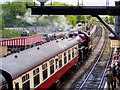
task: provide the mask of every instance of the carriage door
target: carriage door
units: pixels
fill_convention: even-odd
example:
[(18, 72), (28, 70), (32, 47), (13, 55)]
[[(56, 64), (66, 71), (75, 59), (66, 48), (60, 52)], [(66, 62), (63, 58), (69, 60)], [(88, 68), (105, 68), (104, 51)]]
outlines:
[(23, 84), (23, 90), (30, 90), (30, 81), (27, 81), (27, 82)]
[(15, 83), (15, 90), (19, 90), (19, 83)]
[(22, 86), (23, 90), (30, 90), (30, 79), (29, 74), (27, 74), (23, 76), (22, 79), (22, 84), (23, 82)]

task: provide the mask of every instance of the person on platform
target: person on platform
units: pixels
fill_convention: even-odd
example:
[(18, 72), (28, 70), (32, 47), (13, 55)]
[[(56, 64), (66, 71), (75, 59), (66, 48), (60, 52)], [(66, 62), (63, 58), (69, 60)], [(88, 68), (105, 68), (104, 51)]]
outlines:
[(110, 90), (110, 85), (112, 88), (112, 90), (114, 90), (113, 81), (113, 75), (110, 67), (106, 70), (105, 75), (106, 79), (108, 88), (108, 90)]
[(113, 66), (111, 68), (113, 76), (113, 83), (115, 89), (116, 87), (116, 78), (117, 74), (116, 65), (114, 63)]
[(117, 63), (117, 68), (116, 72), (117, 74), (116, 75), (119, 87), (120, 85), (120, 65), (118, 64)]

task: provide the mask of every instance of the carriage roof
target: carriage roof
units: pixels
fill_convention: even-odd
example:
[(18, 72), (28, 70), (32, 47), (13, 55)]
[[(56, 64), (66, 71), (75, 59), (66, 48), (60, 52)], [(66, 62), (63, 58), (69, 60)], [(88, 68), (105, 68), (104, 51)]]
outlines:
[[(78, 43), (77, 42), (75, 39), (72, 39), (68, 38), (70, 39), (65, 39), (63, 40), (59, 39), (58, 42), (54, 41), (49, 42), (42, 45), (31, 48), (20, 52), (21, 53), (16, 53), (8, 56), (6, 57), (0, 58), (0, 67), (1, 69), (6, 71), (11, 74), (12, 77), (15, 77), (22, 73), (23, 73), (32, 68), (33, 68), (38, 65), (41, 64), (47, 60), (51, 58), (57, 54), (58, 54), (68, 48), (69, 48), (74, 45)], [(17, 55), (17, 58), (15, 58), (15, 55)], [(36, 48), (39, 47), (39, 50)]]

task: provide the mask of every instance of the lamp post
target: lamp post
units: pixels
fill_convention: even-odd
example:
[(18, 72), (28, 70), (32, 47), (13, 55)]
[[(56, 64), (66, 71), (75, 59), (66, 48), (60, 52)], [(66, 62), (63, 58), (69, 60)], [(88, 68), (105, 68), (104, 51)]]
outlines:
[(109, 0), (106, 0), (106, 6), (109, 6)]
[(52, 5), (52, 0), (51, 1), (51, 7)]
[(79, 0), (78, 1), (78, 7), (79, 5)]
[(44, 3), (48, 1), (49, 0), (36, 0), (41, 3), (39, 4), (42, 6), (44, 6)]
[(83, 5), (83, 0), (82, 1), (82, 7)]

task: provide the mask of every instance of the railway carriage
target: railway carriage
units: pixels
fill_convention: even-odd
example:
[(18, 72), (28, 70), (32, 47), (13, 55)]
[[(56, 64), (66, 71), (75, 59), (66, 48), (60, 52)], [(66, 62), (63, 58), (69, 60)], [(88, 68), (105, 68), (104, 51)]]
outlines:
[[(56, 42), (57, 41), (52, 41), (40, 46), (31, 48), (27, 50), (23, 51), (22, 51), (19, 53), (13, 54), (6, 57), (1, 58), (0, 66), (1, 70), (6, 71), (1, 73), (8, 73), (10, 76), (12, 80), (11, 86), (16, 89), (22, 88), (22, 89), (26, 90), (30, 90), (30, 88), (39, 89), (49, 88), (54, 82), (55, 82), (64, 74), (75, 64), (78, 62), (78, 51), (77, 53), (78, 47), (78, 42), (74, 39), (67, 39), (61, 40), (61, 39)], [(11, 82), (10, 78), (6, 78), (9, 76), (4, 76), (6, 77), (5, 79), (1, 76), (0, 76), (6, 84)]]
[(84, 43), (79, 41), (75, 38), (68, 38), (66, 39), (60, 39), (48, 42), (42, 45), (41, 45), (28, 49), (19, 52), (2, 58), (0, 58), (0, 81), (0, 88), (4, 90), (7, 88), (11, 89), (10, 90), (14, 89), (19, 90), (17, 89), (21, 88), (24, 90), (29, 90), (32, 88), (37, 90), (41, 89), (45, 89), (49, 88), (52, 84), (56, 83), (67, 71), (75, 65), (78, 64), (78, 65), (85, 60), (86, 57), (88, 57), (88, 54), (91, 49), (92, 45), (90, 44), (91, 40), (86, 44), (89, 44), (84, 46), (82, 43)]

